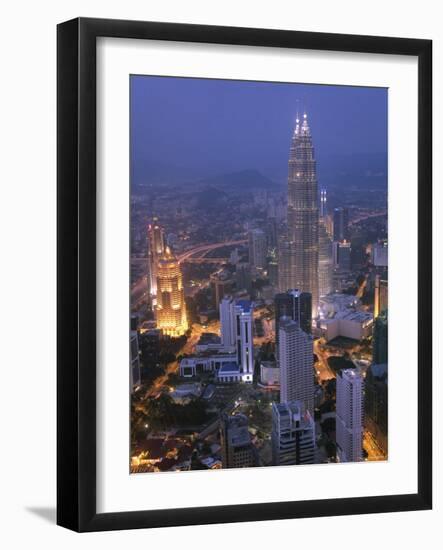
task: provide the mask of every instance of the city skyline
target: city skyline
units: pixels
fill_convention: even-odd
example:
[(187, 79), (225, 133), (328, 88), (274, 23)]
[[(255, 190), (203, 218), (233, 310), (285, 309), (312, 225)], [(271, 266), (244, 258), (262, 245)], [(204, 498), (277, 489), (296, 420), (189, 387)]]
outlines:
[[(205, 124), (198, 117), (177, 142), (177, 128), (186, 124), (197, 106), (187, 102), (188, 109), (177, 112), (168, 103), (168, 93), (157, 99), (158, 114), (170, 108), (167, 119), (150, 119), (150, 140), (138, 128), (147, 115), (146, 103), (157, 88), (144, 95), (143, 108), (131, 104), (132, 160), (143, 150), (144, 160), (154, 154), (160, 173), (143, 165), (144, 183), (140, 184), (140, 165), (134, 160), (131, 172), (131, 310), (130, 351), (131, 431), (130, 462), (132, 473), (233, 468), (386, 460), (388, 456), (387, 408), (388, 360), (388, 254), (386, 165), (370, 158), (381, 131), (386, 130), (386, 89), (376, 111), (382, 123), (369, 125), (367, 135), (369, 169), (354, 171), (351, 161), (346, 161), (340, 188), (321, 179), (316, 143), (337, 142), (331, 154), (345, 145), (351, 159), (356, 149), (348, 143), (356, 128), (343, 116), (345, 140), (336, 126), (325, 126), (317, 111), (296, 105), (297, 114), (289, 137), (281, 124), (277, 143), (285, 141), (286, 185), (277, 185), (259, 173), (260, 157), (253, 169), (233, 174), (226, 172), (214, 179), (187, 180), (188, 170), (174, 172), (178, 165), (161, 167), (161, 155), (155, 156), (166, 139), (171, 165), (186, 154), (202, 173), (220, 161), (227, 171), (238, 158), (250, 158), (250, 141), (238, 143), (239, 136), (251, 135), (244, 127), (252, 110), (243, 101), (264, 89), (269, 102), (269, 83), (192, 80), (191, 87), (202, 86), (196, 97), (209, 90), (217, 90), (200, 105)], [(200, 147), (191, 148), (205, 136), (207, 145), (224, 139), (223, 132), (233, 141), (206, 156)], [(361, 109), (362, 89), (345, 89), (349, 113)], [(343, 87), (319, 87), (330, 96), (329, 109), (344, 95)], [(271, 103), (263, 118), (282, 115), (278, 104)], [(273, 94), (285, 100), (286, 85), (272, 84)], [(223, 98), (218, 111), (204, 112), (215, 97)], [(239, 112), (244, 115), (226, 124), (219, 116)], [(292, 84), (292, 95), (318, 88)], [(183, 81), (174, 91), (184, 105)], [(166, 88), (178, 79), (165, 78)], [(153, 151), (145, 154), (155, 136)], [(146, 77), (131, 77), (137, 83)], [(245, 96), (239, 100), (239, 85)], [(317, 130), (311, 130), (311, 116)], [(168, 125), (172, 112), (176, 119)]]

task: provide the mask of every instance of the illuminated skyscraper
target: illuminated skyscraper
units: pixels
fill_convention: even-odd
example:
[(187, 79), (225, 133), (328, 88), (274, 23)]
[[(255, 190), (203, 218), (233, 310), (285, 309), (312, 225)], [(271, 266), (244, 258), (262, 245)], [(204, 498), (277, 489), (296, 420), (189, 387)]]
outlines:
[(382, 278), (381, 274), (376, 274), (375, 277), (374, 302), (374, 320), (388, 308), (388, 282), (386, 277)]
[(327, 191), (325, 188), (321, 188), (323, 189), (320, 189), (320, 218), (325, 218), (327, 214)]
[(280, 371), (280, 402), (284, 403), (295, 400), (302, 401), (307, 410), (313, 414), (314, 406), (314, 382), (313, 359), (313, 343), (312, 336), (304, 332), (296, 321), (286, 318), (280, 319), (279, 330), (279, 341), (278, 352)]
[(253, 316), (253, 308), (251, 302), (247, 300), (235, 300), (229, 297), (225, 297), (220, 303), (221, 340), (223, 345), (227, 347), (235, 346), (237, 351), (237, 361), (242, 381), (250, 383), (253, 381), (254, 363), (253, 328), (254, 317)]
[(291, 285), (287, 288), (297, 288), (304, 292), (310, 292), (312, 296), (312, 315), (316, 318), (318, 307), (318, 269), (319, 253), (318, 230), (319, 221), (318, 196), (315, 159), (311, 133), (305, 112), (302, 122), (297, 118), (290, 149), (288, 177), (288, 209), (287, 216), (288, 240), (294, 250), (294, 259), (291, 276)]
[(182, 280), (182, 276), (179, 263), (168, 247), (166, 247), (164, 253), (158, 262), (157, 269), (157, 327), (162, 329), (163, 333), (170, 336), (177, 337), (183, 335), (188, 328)]
[(363, 389), (363, 377), (354, 369), (342, 369), (338, 374), (336, 381), (336, 437), (338, 456), (341, 462), (356, 462), (362, 460), (362, 445), (364, 406)]
[(164, 231), (158, 223), (158, 219), (154, 218), (152, 223), (148, 225), (148, 274), (147, 278), (148, 286), (148, 292), (151, 302), (150, 306), (155, 304), (157, 292), (157, 272), (159, 259), (163, 256), (165, 250), (164, 239)]

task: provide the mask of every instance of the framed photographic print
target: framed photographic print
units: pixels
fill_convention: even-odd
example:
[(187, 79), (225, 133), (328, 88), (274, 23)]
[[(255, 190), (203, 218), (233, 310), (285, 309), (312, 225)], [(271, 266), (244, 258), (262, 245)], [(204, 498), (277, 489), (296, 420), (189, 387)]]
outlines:
[(58, 25), (58, 524), (77, 531), (90, 531), (430, 509), (432, 501), (431, 309), (432, 47), (428, 40), (80, 18)]

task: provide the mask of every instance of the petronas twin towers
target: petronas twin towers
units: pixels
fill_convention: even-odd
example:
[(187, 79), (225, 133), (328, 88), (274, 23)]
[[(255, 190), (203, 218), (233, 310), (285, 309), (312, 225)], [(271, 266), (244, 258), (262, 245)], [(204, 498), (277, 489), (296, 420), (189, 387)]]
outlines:
[(297, 117), (290, 148), (288, 178), (287, 232), (280, 244), (279, 271), (279, 284), (281, 292), (291, 288), (295, 288), (312, 294), (312, 316), (317, 317), (319, 294), (319, 220), (318, 195), (315, 159), (311, 133), (306, 113), (301, 120)]

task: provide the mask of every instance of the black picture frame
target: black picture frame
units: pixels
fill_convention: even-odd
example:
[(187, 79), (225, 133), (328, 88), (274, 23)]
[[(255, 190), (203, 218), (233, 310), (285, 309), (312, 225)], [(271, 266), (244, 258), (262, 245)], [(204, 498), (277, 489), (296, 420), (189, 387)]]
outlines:
[[(296, 518), (430, 509), (432, 505), (432, 289), (432, 208), (432, 42), (428, 40), (211, 26), (116, 20), (78, 18), (58, 25), (57, 96), (57, 179), (58, 183), (57, 300), (58, 329), (57, 376), (57, 524), (79, 532)], [(96, 41), (97, 37), (109, 37), (288, 48), (417, 56), (418, 60), (418, 406), (418, 490), (416, 494), (237, 505), (97, 514), (96, 509), (96, 175)]]

